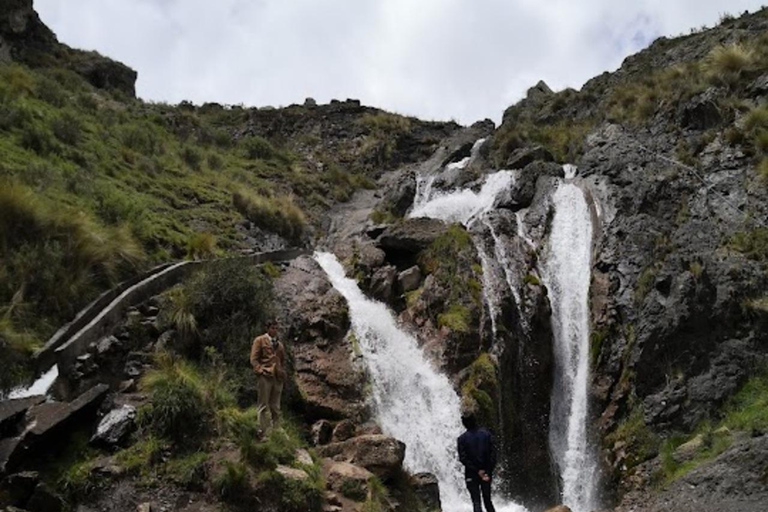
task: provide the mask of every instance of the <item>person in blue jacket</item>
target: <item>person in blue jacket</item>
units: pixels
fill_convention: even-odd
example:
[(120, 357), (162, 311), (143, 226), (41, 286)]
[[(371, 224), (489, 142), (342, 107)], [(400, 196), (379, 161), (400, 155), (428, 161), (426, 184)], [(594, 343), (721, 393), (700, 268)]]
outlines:
[(458, 449), (460, 462), (464, 465), (466, 484), (473, 503), (474, 512), (482, 512), (481, 501), (481, 494), (486, 512), (496, 512), (491, 500), (491, 487), (496, 461), (496, 454), (492, 435), (488, 430), (478, 427), (476, 417), (470, 413), (464, 413), (461, 419), (466, 431), (458, 439)]

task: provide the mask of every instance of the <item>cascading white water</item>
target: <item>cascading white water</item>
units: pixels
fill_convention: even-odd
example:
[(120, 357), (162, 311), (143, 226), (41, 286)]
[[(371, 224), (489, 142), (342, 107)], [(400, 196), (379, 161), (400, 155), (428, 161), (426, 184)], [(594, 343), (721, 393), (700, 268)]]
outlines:
[[(465, 489), (462, 469), (456, 453), (456, 439), (463, 430), (460, 423), (460, 400), (447, 377), (436, 371), (425, 357), (414, 338), (399, 328), (394, 317), (385, 305), (365, 297), (354, 280), (346, 277), (343, 268), (334, 255), (327, 253), (315, 253), (315, 259), (325, 272), (334, 287), (348, 302), (353, 330), (358, 342), (371, 379), (373, 405), (376, 417), (384, 432), (406, 443), (405, 467), (414, 472), (428, 471), (436, 475), (440, 484), (444, 512), (466, 511), (470, 500)], [(525, 512), (524, 508), (513, 503), (496, 508), (503, 512)]]
[(416, 191), (413, 204), (413, 209), (417, 209), (432, 199), (434, 190), (433, 186), (436, 179), (443, 172), (465, 169), (472, 161), (476, 159), (479, 152), (486, 139), (482, 138), (474, 142), (469, 156), (464, 158), (456, 162), (448, 163), (440, 173), (424, 175), (421, 174), (416, 176)]
[[(498, 194), (513, 184), (515, 177), (511, 171), (502, 171), (488, 175), (479, 192), (475, 192), (470, 189), (462, 189), (450, 192), (432, 194), (431, 185), (436, 176), (427, 178), (418, 176), (417, 183), (430, 183), (421, 186), (421, 190), (428, 190), (422, 195), (417, 194), (413, 210), (409, 213), (410, 218), (425, 217), (438, 219), (450, 222), (460, 222), (466, 227), (470, 227), (472, 223), (494, 207)], [(496, 318), (499, 310), (498, 300), (491, 292), (493, 286), (489, 281), (493, 275), (490, 258), (480, 240), (475, 239), (475, 245), (480, 259), (483, 272), (483, 299), (488, 308), (493, 335), (496, 336)], [(471, 160), (485, 139), (481, 139), (473, 145), (472, 156), (465, 159), (458, 163)]]
[(58, 377), (59, 373), (57, 365), (54, 365), (34, 382), (30, 386), (17, 388), (10, 391), (7, 398), (14, 399), (25, 398), (40, 395), (46, 395)]
[[(554, 343), (555, 375), (551, 407), (549, 440), (551, 451), (556, 461), (563, 484), (563, 502), (575, 512), (588, 512), (594, 508), (597, 467), (589, 442), (587, 428), (588, 408), (589, 346), (589, 291), (591, 271), (592, 223), (588, 205), (582, 190), (574, 184), (566, 181), (559, 184), (552, 198), (554, 214), (542, 275), (551, 300)], [(568, 178), (573, 178), (573, 168), (567, 168), (566, 174)]]
[(499, 193), (509, 187), (513, 182), (514, 176), (511, 171), (501, 171), (488, 175), (480, 190), (476, 192), (470, 189), (462, 189), (455, 191), (443, 193), (432, 193), (429, 199), (419, 204), (414, 203), (414, 208), (409, 214), (410, 218), (425, 217), (439, 219), (449, 222), (456, 222), (468, 225), (471, 220), (480, 214), (492, 209)]

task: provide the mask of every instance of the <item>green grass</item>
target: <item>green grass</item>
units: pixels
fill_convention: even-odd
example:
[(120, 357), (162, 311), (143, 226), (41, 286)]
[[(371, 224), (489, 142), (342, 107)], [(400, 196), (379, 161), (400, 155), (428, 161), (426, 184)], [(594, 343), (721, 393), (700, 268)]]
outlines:
[(749, 259), (761, 262), (768, 262), (768, 228), (755, 228), (754, 230), (738, 232), (731, 236), (727, 246), (731, 249), (741, 253)]
[[(664, 487), (687, 474), (704, 463), (718, 456), (730, 447), (732, 440), (729, 430), (714, 431), (710, 424), (706, 423), (697, 429), (694, 435), (689, 438), (678, 435), (672, 436), (663, 443), (660, 450), (661, 460), (661, 474), (655, 476), (657, 485)], [(697, 439), (701, 439), (701, 444), (690, 456), (689, 460), (679, 461), (675, 459), (675, 451), (686, 442)]]
[(448, 307), (447, 311), (441, 313), (437, 316), (438, 326), (447, 328), (453, 331), (461, 333), (466, 333), (470, 331), (471, 314), (468, 308), (460, 304), (453, 304)]
[(641, 407), (637, 407), (630, 412), (628, 417), (624, 418), (615, 430), (605, 438), (606, 442), (609, 446), (619, 444), (623, 444), (626, 451), (626, 458), (625, 463), (628, 469), (630, 469), (658, 454), (660, 442), (658, 437), (651, 431), (645, 423)]
[(234, 207), (257, 226), (263, 229), (277, 233), (292, 241), (300, 241), (307, 223), (304, 213), (296, 204), (291, 196), (281, 196), (271, 197), (239, 191), (234, 193), (232, 199)]
[(749, 431), (753, 430), (764, 431), (768, 428), (768, 369), (764, 368), (750, 378), (747, 382), (729, 402), (725, 410), (725, 414), (722, 424), (732, 429)]

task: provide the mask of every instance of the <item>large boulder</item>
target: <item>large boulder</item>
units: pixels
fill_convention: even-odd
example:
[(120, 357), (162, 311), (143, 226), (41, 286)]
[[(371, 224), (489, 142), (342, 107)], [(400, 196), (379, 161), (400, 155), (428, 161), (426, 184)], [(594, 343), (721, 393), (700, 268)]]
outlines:
[(296, 393), (300, 398), (310, 419), (331, 419), (358, 418), (363, 414), (365, 399), (363, 390), (365, 381), (363, 370), (353, 359), (354, 351), (351, 343), (346, 336), (350, 322), (346, 301), (331, 285), (323, 271), (315, 261), (308, 257), (302, 257), (293, 261), (275, 282), (278, 315), (284, 328), (280, 334), (286, 341), (287, 347), (293, 356), (293, 370)]
[(447, 231), (448, 227), (443, 221), (435, 219), (423, 218), (415, 218), (411, 219), (407, 219), (400, 223), (387, 227), (386, 229), (377, 240), (378, 245), (388, 254), (393, 253), (399, 253), (416, 254), (430, 246), (434, 240)]
[(437, 511), (441, 510), (441, 505), (439, 483), (436, 476), (431, 473), (419, 473), (411, 476), (411, 484), (416, 495), (427, 510), (433, 511)]
[(135, 407), (130, 405), (122, 405), (107, 413), (98, 424), (96, 432), (92, 437), (90, 442), (94, 444), (110, 447), (121, 444), (135, 428), (135, 422), (137, 411)]
[(545, 148), (541, 146), (532, 146), (530, 147), (524, 147), (515, 149), (508, 157), (505, 162), (504, 167), (507, 169), (522, 169), (529, 164), (537, 161), (550, 162), (554, 161), (553, 155)]
[(44, 396), (41, 395), (25, 398), (5, 400), (0, 403), (0, 437), (5, 437), (15, 434), (18, 427), (18, 423), (24, 416), (27, 410), (32, 407), (39, 404), (45, 400)]
[(344, 461), (364, 468), (383, 479), (387, 479), (393, 476), (401, 469), (405, 454), (405, 444), (392, 437), (384, 435), (366, 435), (353, 438), (342, 442), (333, 443), (317, 448), (319, 455), (338, 461)]
[(322, 463), (322, 470), (325, 482), (328, 489), (341, 494), (345, 497), (354, 501), (364, 501), (368, 493), (368, 486), (370, 479), (376, 475), (362, 467), (348, 462), (334, 460), (326, 458)]

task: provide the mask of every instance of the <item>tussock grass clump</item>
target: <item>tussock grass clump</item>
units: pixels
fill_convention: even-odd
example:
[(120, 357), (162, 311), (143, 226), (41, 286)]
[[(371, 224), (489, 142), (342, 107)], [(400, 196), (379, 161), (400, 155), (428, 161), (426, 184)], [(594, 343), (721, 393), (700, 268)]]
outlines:
[(296, 204), (291, 196), (279, 196), (269, 197), (241, 191), (233, 193), (233, 204), (240, 213), (260, 228), (279, 234), (289, 240), (296, 242), (301, 238), (307, 223), (306, 218), (300, 207)]
[(202, 372), (190, 362), (167, 353), (161, 353), (156, 358), (156, 367), (146, 374), (140, 386), (151, 394), (151, 404), (142, 409), (141, 424), (159, 435), (178, 443), (195, 443), (214, 429), (216, 413), (220, 409), (233, 406), (235, 401), (223, 374), (219, 372)]
[(277, 160), (286, 163), (291, 159), (286, 154), (278, 150), (274, 145), (264, 138), (259, 136), (251, 135), (240, 140), (239, 145), (243, 148), (244, 154), (247, 158), (254, 160), (258, 159), (267, 160)]
[(713, 49), (704, 61), (705, 68), (711, 81), (730, 85), (738, 81), (742, 74), (751, 68), (755, 61), (755, 54), (752, 49), (738, 43), (729, 45), (722, 45)]
[(187, 247), (187, 257), (191, 259), (207, 259), (215, 256), (217, 239), (212, 233), (194, 233), (189, 239)]

